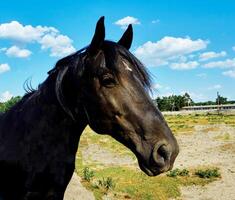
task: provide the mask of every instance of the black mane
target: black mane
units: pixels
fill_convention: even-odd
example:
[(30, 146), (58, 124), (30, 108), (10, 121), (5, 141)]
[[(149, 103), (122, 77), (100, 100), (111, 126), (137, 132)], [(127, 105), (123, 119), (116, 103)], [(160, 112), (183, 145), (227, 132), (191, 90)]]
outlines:
[[(121, 55), (124, 59), (128, 60), (132, 65), (133, 70), (135, 74), (146, 89), (151, 90), (151, 76), (146, 67), (129, 51), (127, 49), (116, 43), (111, 41), (105, 41), (102, 48), (105, 54), (105, 59), (107, 63), (111, 63), (112, 64), (106, 66), (113, 71), (111, 72), (116, 73), (119, 71), (117, 67), (118, 66), (113, 63), (117, 62), (117, 55)], [(54, 74), (52, 73), (57, 72), (65, 67), (72, 67), (77, 66), (79, 72), (82, 73), (84, 69), (84, 64), (82, 60), (82, 57), (86, 56), (88, 52), (86, 52), (89, 47), (90, 46), (87, 46), (74, 53), (63, 58), (58, 61), (57, 62), (54, 68), (48, 72), (49, 75)]]
[[(146, 89), (151, 90), (151, 76), (146, 67), (129, 51), (127, 49), (116, 43), (111, 41), (105, 41), (103, 47), (105, 54), (109, 55), (107, 57), (106, 55), (106, 60), (108, 60), (111, 62), (116, 62), (116, 61), (115, 57), (120, 54), (121, 56), (132, 64), (130, 67), (132, 67), (133, 71), (138, 78)], [(119, 70), (117, 68), (113, 68), (113, 70), (112, 67), (117, 67), (117, 65), (113, 64), (106, 66), (112, 69), (114, 72)]]

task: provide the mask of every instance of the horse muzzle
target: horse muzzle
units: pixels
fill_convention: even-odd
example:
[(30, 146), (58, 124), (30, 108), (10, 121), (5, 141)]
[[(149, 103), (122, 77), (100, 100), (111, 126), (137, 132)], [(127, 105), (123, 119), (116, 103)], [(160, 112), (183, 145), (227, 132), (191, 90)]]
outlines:
[(145, 164), (145, 162), (139, 162), (139, 165), (142, 170), (148, 175), (151, 176), (155, 176), (172, 169), (174, 161), (178, 154), (179, 150), (178, 146), (173, 148), (170, 144), (160, 143), (159, 143), (155, 145), (153, 149), (149, 159), (148, 164)]

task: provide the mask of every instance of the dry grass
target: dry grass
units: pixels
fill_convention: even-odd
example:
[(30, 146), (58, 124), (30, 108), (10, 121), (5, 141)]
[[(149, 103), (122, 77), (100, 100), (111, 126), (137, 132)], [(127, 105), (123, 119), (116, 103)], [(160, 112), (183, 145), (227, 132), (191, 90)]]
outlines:
[[(189, 134), (193, 133), (195, 125), (212, 125), (225, 124), (230, 126), (235, 127), (235, 115), (229, 115), (203, 114), (190, 114), (188, 115), (165, 115), (165, 118), (168, 123), (169, 127), (170, 127), (174, 134)], [(211, 131), (215, 131), (218, 129), (215, 127), (210, 127), (202, 131), (208, 132)]]
[[(202, 179), (193, 174), (198, 169), (190, 169), (190, 176), (183, 176), (172, 178), (165, 175), (154, 177), (149, 177), (139, 170), (134, 167), (132, 168), (109, 166), (111, 167), (104, 166), (100, 167), (97, 163), (84, 164), (82, 160), (82, 152), (88, 145), (97, 144), (103, 148), (120, 156), (128, 155), (135, 158), (134, 154), (128, 149), (109, 136), (95, 134), (88, 126), (84, 132), (80, 140), (79, 149), (77, 156), (76, 168), (79, 176), (82, 176), (84, 167), (88, 167), (95, 172), (93, 180), (89, 182), (85, 181), (82, 182), (88, 189), (94, 192), (96, 199), (102, 199), (103, 195), (108, 195), (112, 197), (112, 199), (133, 199), (138, 200), (142, 199), (151, 200), (151, 199), (158, 200), (166, 200), (170, 198), (180, 197), (180, 186), (197, 185), (204, 185), (216, 179)], [(205, 125), (226, 124), (235, 127), (235, 115), (229, 115), (225, 116), (217, 115), (194, 115), (166, 115), (165, 117), (174, 134), (193, 134), (196, 125)], [(96, 183), (106, 177), (112, 177), (116, 187), (111, 190), (107, 191), (98, 187)], [(235, 144), (228, 143), (220, 147), (222, 151), (233, 151), (235, 154)], [(203, 129), (202, 133), (217, 131), (219, 129), (213, 126)], [(231, 136), (225, 133), (225, 135), (219, 136), (215, 139), (230, 140)]]
[(229, 141), (233, 139), (234, 138), (231, 134), (227, 133), (223, 133), (225, 134), (218, 135), (214, 137), (214, 139), (219, 140), (225, 141)]
[(235, 143), (228, 143), (224, 144), (220, 146), (220, 150), (233, 153), (234, 155), (235, 153)]

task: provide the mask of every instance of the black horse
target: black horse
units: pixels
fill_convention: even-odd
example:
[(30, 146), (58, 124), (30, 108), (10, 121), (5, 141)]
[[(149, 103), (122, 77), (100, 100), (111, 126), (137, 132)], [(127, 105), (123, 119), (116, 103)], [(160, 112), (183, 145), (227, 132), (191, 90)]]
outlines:
[(49, 76), (36, 90), (26, 94), (17, 104), (4, 114), (0, 116), (0, 200), (7, 200), (43, 200), (47, 199), (62, 200), (66, 188), (74, 171), (75, 165), (75, 156), (78, 146), (80, 136), (87, 124), (97, 133), (110, 135), (133, 151), (137, 158), (141, 169), (150, 176), (154, 176), (171, 169), (178, 152), (178, 146), (176, 140), (159, 110), (154, 105), (148, 93), (150, 88), (150, 77), (143, 65), (128, 50), (131, 46), (133, 35), (131, 24), (122, 37), (117, 43), (105, 40), (104, 17), (101, 17), (96, 26), (95, 34), (90, 45), (83, 49), (58, 61), (54, 69), (48, 72)]

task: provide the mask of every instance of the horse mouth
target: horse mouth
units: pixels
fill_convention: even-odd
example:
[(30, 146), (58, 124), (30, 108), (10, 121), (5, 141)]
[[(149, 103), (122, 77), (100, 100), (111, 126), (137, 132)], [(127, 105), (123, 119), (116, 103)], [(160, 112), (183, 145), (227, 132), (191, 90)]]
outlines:
[(149, 176), (156, 176), (160, 174), (168, 171), (172, 169), (173, 166), (171, 165), (166, 166), (162, 168), (154, 168), (148, 167), (144, 164), (139, 162), (139, 166), (142, 171)]

